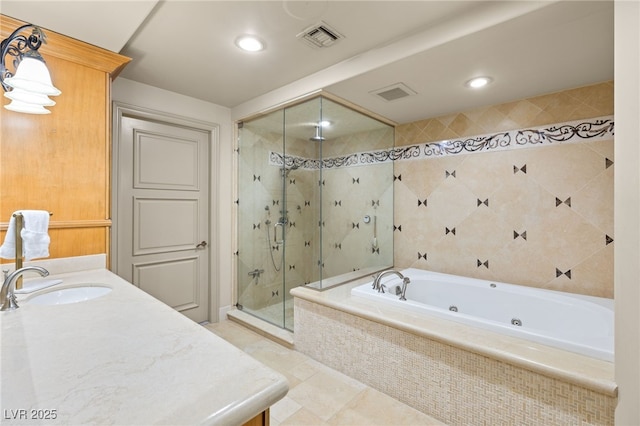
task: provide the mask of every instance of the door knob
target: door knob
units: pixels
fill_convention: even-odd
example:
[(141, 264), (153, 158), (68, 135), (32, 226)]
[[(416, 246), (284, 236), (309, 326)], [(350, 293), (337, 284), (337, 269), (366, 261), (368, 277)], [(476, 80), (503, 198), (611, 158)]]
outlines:
[(207, 243), (206, 241), (202, 241), (202, 242), (196, 245), (196, 249), (202, 248), (206, 248), (208, 244)]

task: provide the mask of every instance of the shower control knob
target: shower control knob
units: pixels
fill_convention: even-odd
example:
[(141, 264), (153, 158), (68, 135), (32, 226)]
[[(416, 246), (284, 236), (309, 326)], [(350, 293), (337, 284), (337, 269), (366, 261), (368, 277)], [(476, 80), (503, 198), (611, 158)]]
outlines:
[(196, 245), (196, 249), (205, 248), (207, 247), (208, 243), (206, 241), (202, 241), (202, 242)]

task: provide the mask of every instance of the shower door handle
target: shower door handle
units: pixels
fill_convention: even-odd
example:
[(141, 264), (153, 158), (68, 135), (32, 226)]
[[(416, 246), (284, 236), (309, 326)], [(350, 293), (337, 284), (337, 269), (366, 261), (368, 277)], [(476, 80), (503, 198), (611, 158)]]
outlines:
[[(284, 223), (283, 223), (279, 221), (274, 226), (274, 243), (278, 245), (280, 245), (284, 243)], [(277, 237), (277, 227), (280, 226), (282, 227), (283, 238), (282, 240), (278, 240)]]

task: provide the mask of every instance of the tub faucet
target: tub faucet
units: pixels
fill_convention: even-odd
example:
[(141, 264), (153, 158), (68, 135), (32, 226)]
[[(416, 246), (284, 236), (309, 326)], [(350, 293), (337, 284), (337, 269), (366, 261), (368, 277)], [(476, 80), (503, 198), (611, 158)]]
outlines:
[(0, 291), (0, 311), (16, 310), (19, 307), (16, 300), (14, 292), (15, 290), (15, 283), (19, 276), (20, 276), (25, 272), (29, 270), (33, 270), (37, 272), (43, 277), (49, 275), (49, 272), (44, 268), (37, 266), (28, 266), (16, 270), (5, 278)]
[(380, 293), (385, 293), (385, 285), (380, 283), (382, 277), (390, 274), (394, 274), (403, 280), (403, 285), (400, 300), (406, 300), (405, 295), (407, 286), (410, 282), (410, 279), (398, 271), (393, 269), (389, 269), (381, 272), (376, 276), (373, 282), (372, 288), (376, 290)]

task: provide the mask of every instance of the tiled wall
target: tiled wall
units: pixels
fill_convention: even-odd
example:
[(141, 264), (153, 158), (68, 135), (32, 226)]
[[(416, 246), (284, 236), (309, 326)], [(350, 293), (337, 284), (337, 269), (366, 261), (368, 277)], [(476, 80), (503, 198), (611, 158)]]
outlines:
[[(393, 235), (392, 231), (393, 199), (393, 165), (390, 161), (365, 165), (329, 168), (324, 169), (322, 173), (323, 195), (322, 199), (323, 229), (322, 235), (323, 279), (374, 266), (391, 266), (393, 261)], [(346, 135), (323, 143), (323, 158), (339, 158), (361, 152), (378, 149), (389, 149), (393, 144), (393, 127), (383, 129)]]
[[(394, 264), (398, 268), (414, 267), (459, 275), (604, 297), (613, 297), (613, 141), (612, 126), (607, 136), (595, 138), (587, 137), (570, 143), (529, 144), (530, 148), (508, 149), (432, 156), (395, 161)], [(478, 135), (499, 135), (503, 132), (584, 120), (593, 123), (595, 118), (613, 115), (613, 82), (595, 85), (401, 125), (396, 128), (396, 148), (441, 141), (464, 141)]]

